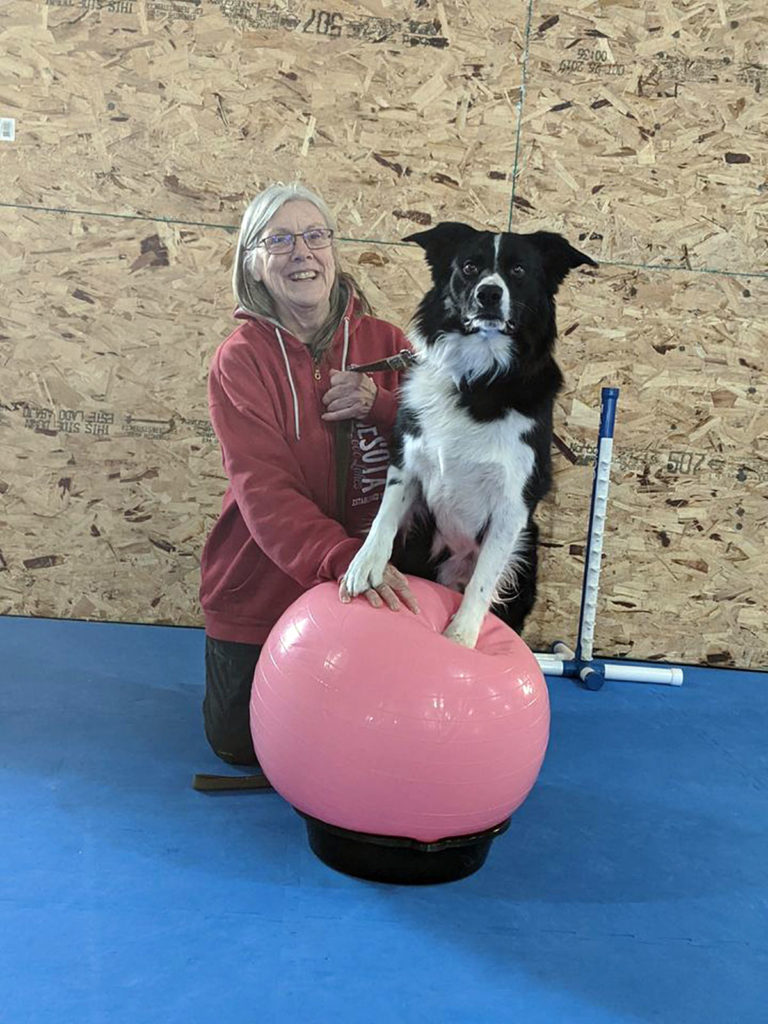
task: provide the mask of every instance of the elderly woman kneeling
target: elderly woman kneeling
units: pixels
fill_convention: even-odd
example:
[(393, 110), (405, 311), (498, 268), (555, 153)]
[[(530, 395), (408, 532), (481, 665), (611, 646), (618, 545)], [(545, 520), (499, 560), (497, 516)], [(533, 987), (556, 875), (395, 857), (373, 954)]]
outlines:
[[(340, 269), (334, 241), (334, 219), (323, 200), (302, 185), (271, 185), (253, 200), (242, 218), (232, 278), (239, 325), (217, 348), (209, 373), (209, 406), (212, 423), (220, 443), (227, 482), (221, 514), (212, 529), (202, 554), (200, 595), (206, 630), (206, 688), (203, 708), (206, 736), (217, 756), (233, 764), (257, 764), (249, 727), (250, 687), (262, 644), (281, 614), (304, 592), (320, 582), (340, 580), (357, 552), (379, 506), (388, 467), (388, 437), (396, 415), (398, 371), (387, 366), (368, 375), (347, 368), (386, 360), (409, 346), (401, 330), (372, 316), (369, 304), (350, 275)], [(373, 605), (417, 607), (404, 577), (391, 565), (381, 586), (366, 595)]]

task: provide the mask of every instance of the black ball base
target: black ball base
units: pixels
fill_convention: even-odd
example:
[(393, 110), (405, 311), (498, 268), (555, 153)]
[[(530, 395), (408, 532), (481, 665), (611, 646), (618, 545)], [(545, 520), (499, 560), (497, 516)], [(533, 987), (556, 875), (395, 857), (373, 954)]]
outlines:
[(485, 862), (493, 839), (508, 829), (510, 819), (480, 833), (443, 839), (427, 843), (408, 838), (361, 833), (325, 823), (308, 815), (298, 812), (305, 820), (310, 847), (320, 860), (335, 870), (355, 877), (377, 882), (405, 885), (437, 884), (459, 880), (476, 872)]

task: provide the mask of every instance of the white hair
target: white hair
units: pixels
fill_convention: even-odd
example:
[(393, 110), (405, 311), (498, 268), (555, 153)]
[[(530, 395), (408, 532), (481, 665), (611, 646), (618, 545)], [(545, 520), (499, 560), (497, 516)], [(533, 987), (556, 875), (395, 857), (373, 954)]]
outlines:
[(313, 204), (321, 214), (327, 226), (335, 230), (335, 220), (332, 213), (322, 198), (302, 184), (296, 182), (291, 184), (276, 183), (267, 187), (251, 201), (242, 218), (236, 248), (232, 280), (234, 297), (238, 306), (255, 315), (274, 318), (275, 312), (271, 297), (265, 286), (253, 277), (254, 260), (257, 255), (255, 247), (264, 228), (283, 205), (289, 201), (304, 200)]
[[(277, 312), (271, 294), (262, 281), (257, 281), (254, 275), (254, 261), (257, 256), (255, 247), (261, 233), (272, 218), (285, 203), (296, 200), (308, 201), (317, 208), (327, 226), (335, 231), (336, 225), (334, 215), (322, 198), (310, 189), (297, 182), (286, 184), (279, 182), (267, 187), (251, 201), (242, 218), (236, 247), (232, 278), (233, 293), (237, 306), (254, 316), (277, 321)], [(328, 346), (343, 315), (350, 292), (358, 295), (364, 312), (370, 312), (370, 306), (352, 276), (341, 271), (334, 243), (333, 250), (335, 274), (330, 296), (330, 316), (317, 333), (312, 346), (317, 355)]]

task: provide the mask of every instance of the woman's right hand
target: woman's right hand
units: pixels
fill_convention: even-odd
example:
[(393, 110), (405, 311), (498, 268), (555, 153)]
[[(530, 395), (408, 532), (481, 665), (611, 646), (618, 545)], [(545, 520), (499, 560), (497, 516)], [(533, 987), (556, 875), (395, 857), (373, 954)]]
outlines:
[[(385, 605), (392, 610), (399, 611), (403, 604), (411, 611), (415, 613), (419, 613), (419, 607), (415, 596), (411, 590), (407, 577), (403, 574), (392, 564), (388, 563), (384, 571), (381, 584), (364, 592), (366, 598), (373, 607), (379, 608)], [(346, 603), (351, 600), (342, 578), (340, 586), (340, 595), (342, 602)]]

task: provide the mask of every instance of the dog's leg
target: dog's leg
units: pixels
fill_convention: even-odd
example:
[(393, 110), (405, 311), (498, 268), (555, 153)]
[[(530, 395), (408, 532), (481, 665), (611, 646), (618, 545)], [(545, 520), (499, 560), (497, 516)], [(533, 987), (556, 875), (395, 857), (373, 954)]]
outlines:
[(381, 584), (386, 567), (391, 557), (396, 536), (418, 494), (418, 483), (401, 468), (389, 466), (385, 490), (380, 507), (364, 544), (352, 561), (343, 579), (343, 584), (349, 596), (355, 596)]
[(511, 569), (514, 565), (518, 543), (528, 518), (528, 512), (522, 504), (514, 510), (498, 510), (491, 516), (488, 527), (480, 548), (475, 569), (465, 589), (462, 603), (443, 635), (469, 648), (475, 647), (484, 618), (497, 594), (500, 583), (509, 578)]
[(514, 589), (508, 593), (502, 593), (492, 604), (491, 611), (515, 631), (521, 633), (526, 619), (535, 604), (537, 588), (538, 539), (539, 529), (531, 517), (527, 523), (524, 533), (516, 547), (515, 560), (518, 567)]

